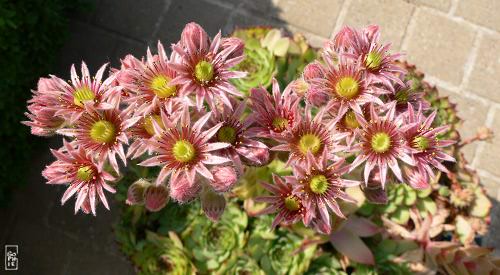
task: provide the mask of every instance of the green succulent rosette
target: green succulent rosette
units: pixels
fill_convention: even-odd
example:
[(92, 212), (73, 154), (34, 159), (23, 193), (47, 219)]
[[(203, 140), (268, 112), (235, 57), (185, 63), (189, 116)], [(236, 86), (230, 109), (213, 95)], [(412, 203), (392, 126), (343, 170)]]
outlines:
[(348, 275), (343, 270), (342, 272), (342, 267), (339, 261), (335, 255), (328, 253), (324, 253), (319, 256), (312, 261), (309, 269), (304, 275)]
[(240, 255), (236, 255), (235, 259), (231, 259), (224, 264), (220, 270), (215, 273), (217, 274), (235, 274), (258, 275), (264, 275), (266, 274), (260, 267), (256, 261), (251, 257), (245, 254)]
[(252, 257), (257, 260), (262, 269), (267, 274), (304, 274), (308, 269), (316, 250), (316, 245), (311, 245), (304, 249), (301, 248), (304, 238), (288, 230), (279, 228), (272, 231), (271, 228), (272, 219), (265, 216), (256, 220), (254, 228), (249, 238), (247, 250)]
[(232, 79), (231, 82), (241, 91), (247, 94), (251, 88), (254, 88), (262, 86), (266, 88), (270, 85), (273, 77), (276, 71), (275, 62), (275, 58), (270, 51), (262, 47), (259, 41), (253, 38), (250, 38), (245, 41), (245, 46), (244, 50), (245, 58), (241, 63), (234, 67), (234, 70), (247, 72), (247, 77), (236, 79)]
[(169, 237), (163, 237), (150, 231), (146, 231), (146, 240), (152, 244), (157, 251), (157, 257), (152, 259), (158, 259), (160, 265), (152, 272), (153, 274), (164, 273), (175, 275), (196, 274), (196, 268), (189, 258), (187, 253), (182, 244), (182, 243), (175, 233), (171, 232), (169, 233)]
[(221, 268), (224, 262), (233, 257), (233, 255), (240, 253), (245, 244), (246, 240), (245, 228), (247, 228), (248, 218), (246, 214), (240, 210), (238, 205), (232, 204), (228, 204), (227, 208), (219, 221), (215, 223), (205, 217), (205, 215), (199, 211), (196, 217), (193, 217), (191, 225), (182, 232), (181, 236), (186, 248), (192, 255), (194, 261), (199, 270), (203, 274), (213, 272)]

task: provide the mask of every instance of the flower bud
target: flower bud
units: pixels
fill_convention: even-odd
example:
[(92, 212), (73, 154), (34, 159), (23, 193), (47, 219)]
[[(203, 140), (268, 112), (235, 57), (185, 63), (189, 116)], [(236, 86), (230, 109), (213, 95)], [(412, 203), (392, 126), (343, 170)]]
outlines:
[(202, 187), (195, 181), (191, 186), (185, 175), (181, 175), (174, 181), (170, 180), (170, 197), (180, 203), (185, 203), (190, 201), (196, 197), (199, 193)]
[(493, 131), (490, 129), (486, 127), (479, 127), (477, 131), (477, 135), (480, 140), (487, 140), (492, 138), (493, 136)]
[(241, 39), (234, 37), (229, 37), (227, 38), (223, 38), (221, 41), (221, 47), (223, 50), (232, 47), (234, 47), (233, 51), (229, 54), (227, 58), (228, 60), (243, 55), (244, 51), (245, 44), (244, 43)]
[(324, 76), (321, 65), (318, 63), (309, 63), (304, 69), (303, 76), (305, 81), (307, 81), (316, 78), (321, 78)]
[(296, 95), (300, 97), (304, 97), (308, 90), (310, 86), (309, 85), (306, 81), (300, 78), (295, 80), (290, 83), (290, 86), (292, 90)]
[(268, 164), (270, 160), (269, 155), (269, 149), (267, 148), (250, 148), (245, 156), (244, 154), (243, 160), (245, 164), (252, 166), (261, 166), (266, 165)]
[(324, 105), (328, 102), (329, 98), (328, 94), (315, 88), (310, 88), (306, 94), (306, 100), (311, 104), (316, 107), (319, 107)]
[(334, 40), (334, 45), (335, 49), (341, 50), (350, 46), (350, 44), (355, 37), (356, 34), (354, 30), (349, 27), (345, 26), (335, 35), (333, 42)]
[(424, 173), (421, 173), (416, 169), (407, 168), (404, 170), (406, 175), (408, 185), (409, 185), (413, 188), (419, 190), (426, 189), (430, 187), (428, 175)]
[(214, 190), (218, 192), (226, 192), (230, 190), (234, 185), (237, 181), (237, 174), (234, 168), (230, 166), (216, 166), (210, 170), (213, 175), (214, 179), (215, 180), (210, 183)]
[(159, 211), (166, 206), (169, 196), (167, 187), (164, 185), (149, 185), (145, 190), (144, 195), (145, 205), (146, 209), (152, 212), (155, 212)]
[(140, 205), (144, 204), (144, 195), (146, 188), (150, 186), (152, 184), (151, 183), (143, 179), (139, 179), (129, 186), (127, 193), (127, 198), (126, 203), (130, 205)]
[(182, 32), (181, 37), (181, 45), (185, 47), (189, 47), (194, 46), (195, 49), (200, 49), (202, 44), (201, 42), (203, 41), (206, 48), (210, 45), (209, 37), (208, 36), (204, 29), (199, 25), (193, 22), (191, 22), (186, 25)]
[(225, 197), (221, 194), (216, 193), (212, 188), (208, 186), (204, 186), (200, 198), (201, 202), (201, 206), (206, 216), (213, 221), (218, 221), (222, 215), (225, 209), (226, 203)]

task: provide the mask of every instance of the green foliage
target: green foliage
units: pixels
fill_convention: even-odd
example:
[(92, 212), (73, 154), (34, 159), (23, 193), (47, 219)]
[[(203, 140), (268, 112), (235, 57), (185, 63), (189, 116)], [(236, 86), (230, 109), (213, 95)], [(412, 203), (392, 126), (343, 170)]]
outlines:
[(201, 211), (191, 213), (195, 214), (190, 217), (193, 221), (187, 229), (181, 234), (186, 246), (192, 254), (197, 267), (199, 267), (201, 273), (205, 273), (217, 271), (221, 267), (223, 263), (230, 259), (235, 259), (234, 255), (239, 252), (245, 246), (246, 240), (245, 230), (248, 224), (248, 219), (246, 214), (240, 209), (239, 205), (228, 205), (219, 222), (215, 223), (205, 217)]
[(13, 188), (26, 183), (26, 171), (30, 171), (29, 164), (30, 154), (40, 140), (30, 136), (28, 127), (21, 125), (20, 121), (25, 120), (26, 102), (30, 96), (30, 89), (36, 88), (36, 82), (39, 76), (47, 75), (52, 69), (59, 50), (63, 44), (67, 35), (68, 14), (82, 5), (80, 1), (52, 0), (0, 0), (0, 74), (3, 78), (0, 82), (0, 111), (1, 115), (0, 126), (0, 141), (2, 145), (0, 152), (0, 159), (5, 160), (0, 168), (0, 206), (5, 205)]

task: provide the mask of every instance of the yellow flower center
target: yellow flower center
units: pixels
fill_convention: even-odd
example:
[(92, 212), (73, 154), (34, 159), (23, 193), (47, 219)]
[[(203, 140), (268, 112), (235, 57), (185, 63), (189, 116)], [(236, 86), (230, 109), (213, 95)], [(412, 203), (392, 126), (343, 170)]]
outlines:
[(76, 177), (80, 180), (83, 181), (88, 181), (93, 178), (94, 174), (94, 171), (92, 167), (90, 166), (81, 166), (77, 171)]
[(93, 141), (101, 143), (109, 143), (114, 141), (116, 136), (116, 132), (115, 125), (112, 123), (108, 121), (104, 120), (99, 120), (93, 124), (90, 130), (90, 136)]
[(356, 117), (354, 112), (351, 110), (350, 110), (345, 114), (344, 119), (344, 123), (346, 127), (350, 129), (354, 129), (360, 127), (360, 125)]
[(290, 211), (295, 211), (299, 210), (300, 206), (300, 205), (296, 197), (292, 195), (290, 195), (284, 199), (284, 204), (286, 209)]
[(276, 118), (274, 118), (272, 122), (272, 126), (273, 126), (275, 131), (279, 131), (280, 132), (284, 130), (285, 130), (288, 125), (289, 122), (288, 121), (286, 118), (278, 117)]
[(228, 143), (233, 144), (236, 140), (236, 129), (230, 126), (224, 126), (220, 128), (217, 134), (217, 136), (219, 141)]
[(374, 70), (379, 68), (382, 62), (382, 56), (380, 53), (376, 52), (372, 52), (368, 53), (365, 59), (366, 68)]
[(412, 146), (417, 149), (422, 150), (422, 151), (427, 149), (429, 146), (429, 139), (423, 136), (418, 136), (413, 139)]
[(153, 125), (153, 120), (163, 129), (165, 129), (160, 115), (153, 114), (155, 115), (150, 115), (144, 118), (144, 122), (143, 126), (147, 133), (154, 137), (155, 133)]
[(194, 159), (196, 154), (196, 151), (193, 145), (189, 141), (185, 140), (178, 140), (174, 145), (172, 149), (173, 155), (176, 160), (180, 162), (185, 163), (190, 161)]
[(383, 132), (379, 132), (379, 133), (374, 134), (371, 140), (371, 145), (373, 150), (378, 153), (383, 153), (389, 150), (389, 149), (391, 145), (391, 139), (389, 135), (387, 133)]
[(158, 75), (153, 78), (151, 82), (150, 87), (152, 89), (156, 96), (160, 98), (166, 98), (170, 97), (175, 96), (176, 92), (176, 87), (174, 84), (173, 86), (169, 85), (170, 80), (172, 79), (163, 75)]
[(357, 81), (353, 77), (347, 76), (342, 78), (336, 83), (335, 88), (336, 93), (341, 97), (346, 99), (350, 99), (355, 97), (358, 94), (359, 90), (359, 85)]
[(194, 75), (196, 79), (200, 82), (207, 82), (211, 81), (214, 75), (214, 69), (211, 63), (210, 63), (206, 61), (202, 60), (195, 66)]
[(319, 195), (323, 194), (327, 191), (329, 184), (327, 178), (323, 175), (317, 175), (313, 177), (312, 177), (309, 183), (309, 186), (312, 192)]
[(87, 86), (83, 86), (83, 87), (76, 89), (73, 94), (74, 100), (74, 104), (80, 107), (83, 107), (84, 102), (94, 100), (95, 96), (95, 95), (92, 90), (90, 90)]
[(306, 155), (309, 150), (312, 154), (316, 154), (320, 149), (322, 145), (320, 138), (313, 134), (305, 134), (300, 138), (299, 143), (299, 149), (302, 154)]

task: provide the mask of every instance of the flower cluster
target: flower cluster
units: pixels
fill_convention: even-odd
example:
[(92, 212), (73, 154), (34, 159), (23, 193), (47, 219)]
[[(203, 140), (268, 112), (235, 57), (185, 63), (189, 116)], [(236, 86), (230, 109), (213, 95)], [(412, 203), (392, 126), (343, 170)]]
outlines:
[[(259, 53), (255, 39), (247, 46), (242, 38), (222, 37), (220, 31), (212, 40), (197, 23), (188, 23), (184, 29), (178, 42), (172, 44), (170, 56), (159, 41), (155, 55), (148, 48), (145, 59), (128, 55), (121, 60), (121, 67), (111, 69), (108, 77), (103, 80), (106, 66), (101, 67), (93, 79), (83, 62), (81, 78), (71, 67), (71, 81), (66, 82), (55, 76), (41, 79), (29, 105), (26, 124), (31, 127), (33, 135), (47, 136), (57, 133), (68, 137), (61, 149), (52, 151), (57, 160), (42, 172), (50, 183), (70, 185), (61, 202), (76, 194), (75, 211), (95, 212), (99, 202), (109, 207), (102, 189), (114, 192), (115, 179), (120, 177), (119, 157), (124, 165), (139, 165), (158, 172), (155, 178), (140, 179), (129, 187), (127, 204), (144, 204), (149, 211), (158, 211), (166, 205), (169, 198), (183, 204), (198, 198), (207, 217), (213, 220), (220, 219), (226, 205), (226, 196), (250, 166), (263, 166), (278, 158), (294, 171), (285, 177), (274, 175), (272, 181), (262, 185), (271, 193), (256, 200), (269, 204), (260, 214), (278, 212), (272, 226), (292, 224), (299, 221), (321, 233), (329, 234), (332, 229), (332, 216), (344, 218), (341, 202), (354, 202), (345, 189), (361, 184), (365, 192), (384, 193), (387, 181), (403, 182), (416, 189), (425, 189), (434, 177), (435, 168), (447, 172), (443, 161), (455, 161), (443, 150), (453, 143), (440, 137), (448, 130), (446, 126), (434, 127), (435, 114), (420, 94), (411, 91), (411, 83), (405, 79), (406, 72), (396, 61), (401, 55), (388, 53), (389, 45), (379, 43), (379, 29), (375, 26), (357, 30), (346, 27), (323, 47), (321, 56), (306, 66), (299, 78), (280, 89), (277, 79), (241, 82), (248, 74), (244, 71)], [(282, 56), (288, 48), (267, 45), (283, 40), (287, 46), (294, 41), (276, 35), (274, 40), (266, 36), (266, 47), (277, 48), (270, 53)], [(290, 50), (301, 51), (298, 45)], [(271, 83), (270, 92), (265, 88)]]
[[(382, 203), (374, 193), (385, 193), (386, 181), (403, 182), (416, 189), (426, 189), (434, 176), (434, 168), (448, 172), (442, 161), (454, 161), (453, 157), (444, 152), (443, 147), (451, 145), (453, 141), (439, 139), (441, 134), (447, 131), (448, 126), (432, 127), (436, 113), (429, 109), (429, 104), (419, 95), (411, 94), (410, 83), (405, 83), (405, 70), (396, 63), (399, 54), (388, 54), (389, 46), (378, 41), (379, 29), (374, 25), (362, 30), (345, 27), (330, 41), (323, 46), (321, 59), (307, 65), (301, 77), (280, 93), (278, 87), (273, 86), (273, 98), (263, 90), (254, 89), (250, 97), (253, 110), (251, 117), (260, 126), (258, 135), (275, 140), (276, 145), (270, 150), (287, 152), (283, 157), (293, 169), (293, 175), (282, 177), (275, 176), (272, 183), (262, 184), (271, 194), (257, 199), (270, 204), (262, 213), (277, 213), (273, 226), (280, 224), (292, 224), (300, 220), (322, 233), (328, 234), (332, 231), (331, 216), (344, 217), (338, 201), (354, 201), (344, 190), (363, 182), (361, 187), (374, 202)], [(302, 106), (296, 102), (306, 102)]]

